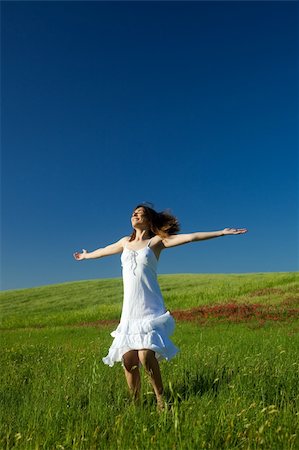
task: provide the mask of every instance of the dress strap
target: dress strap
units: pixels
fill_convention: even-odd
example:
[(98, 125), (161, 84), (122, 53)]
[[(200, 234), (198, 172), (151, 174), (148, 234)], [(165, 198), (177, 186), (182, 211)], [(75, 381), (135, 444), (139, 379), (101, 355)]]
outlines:
[(151, 239), (150, 239), (147, 245), (147, 247), (150, 247)]

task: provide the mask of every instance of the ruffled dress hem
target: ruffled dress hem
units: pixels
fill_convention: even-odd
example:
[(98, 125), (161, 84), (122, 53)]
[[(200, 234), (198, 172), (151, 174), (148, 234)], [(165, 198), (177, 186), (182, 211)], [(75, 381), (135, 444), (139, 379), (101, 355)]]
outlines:
[(137, 350), (146, 349), (155, 351), (156, 358), (159, 360), (169, 360), (173, 358), (179, 350), (171, 341), (169, 337), (174, 331), (175, 324), (174, 319), (168, 311), (161, 315), (149, 319), (121, 321), (116, 330), (114, 330), (111, 334), (114, 339), (107, 356), (102, 359), (103, 362), (111, 367), (113, 366), (115, 362), (123, 362), (123, 358), (124, 354), (131, 350)]

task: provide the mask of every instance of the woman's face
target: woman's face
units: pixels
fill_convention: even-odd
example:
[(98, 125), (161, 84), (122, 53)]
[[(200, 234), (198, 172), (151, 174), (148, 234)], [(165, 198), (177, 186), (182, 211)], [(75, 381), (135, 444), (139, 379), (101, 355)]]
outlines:
[(142, 228), (142, 229), (146, 228), (148, 224), (148, 220), (145, 214), (145, 212), (143, 208), (141, 207), (134, 210), (134, 211), (131, 218), (132, 227), (135, 228)]

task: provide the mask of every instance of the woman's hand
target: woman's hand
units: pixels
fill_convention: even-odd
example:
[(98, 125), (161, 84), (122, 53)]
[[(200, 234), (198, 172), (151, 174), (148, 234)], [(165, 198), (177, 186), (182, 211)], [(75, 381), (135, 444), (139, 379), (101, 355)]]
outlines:
[(86, 256), (88, 252), (84, 249), (82, 249), (82, 253), (78, 252), (75, 252), (73, 255), (76, 260), (81, 260), (86, 259)]
[(244, 229), (229, 228), (225, 228), (223, 231), (223, 235), (228, 235), (243, 234), (247, 232), (247, 229), (243, 228)]

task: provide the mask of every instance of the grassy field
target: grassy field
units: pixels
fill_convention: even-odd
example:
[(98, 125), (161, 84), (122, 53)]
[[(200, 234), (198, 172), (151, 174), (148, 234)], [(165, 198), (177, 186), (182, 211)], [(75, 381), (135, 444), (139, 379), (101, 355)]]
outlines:
[(154, 398), (147, 379), (143, 374), (142, 402), (136, 406), (129, 398), (121, 366), (107, 367), (100, 360), (107, 352), (112, 340), (110, 334), (121, 312), (122, 280), (96, 280), (6, 292), (1, 293), (1, 424), (0, 449), (202, 449), (299, 449), (299, 276), (295, 273), (228, 275), (164, 275), (159, 278), (166, 304), (178, 320), (173, 340), (181, 351), (177, 357), (161, 366), (169, 409), (157, 414)]

